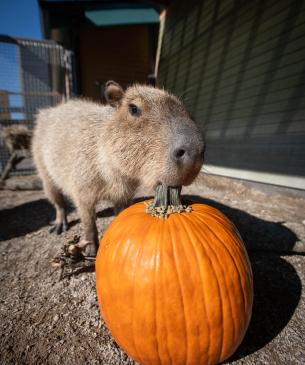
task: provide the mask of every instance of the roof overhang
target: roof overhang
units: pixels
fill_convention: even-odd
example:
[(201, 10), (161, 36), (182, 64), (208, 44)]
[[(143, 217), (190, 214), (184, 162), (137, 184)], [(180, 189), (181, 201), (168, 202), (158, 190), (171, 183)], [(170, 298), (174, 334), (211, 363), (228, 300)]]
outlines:
[(141, 24), (148, 24), (159, 23), (159, 13), (153, 8), (149, 8), (144, 7), (140, 8), (121, 8), (97, 10), (89, 11), (85, 11), (85, 15), (88, 20), (97, 26), (111, 26), (118, 25)]

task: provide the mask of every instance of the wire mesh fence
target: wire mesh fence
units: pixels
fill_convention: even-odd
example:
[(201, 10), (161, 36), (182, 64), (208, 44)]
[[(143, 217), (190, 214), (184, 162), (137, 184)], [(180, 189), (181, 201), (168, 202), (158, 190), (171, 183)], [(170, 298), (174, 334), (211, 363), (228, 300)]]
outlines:
[(55, 105), (64, 100), (69, 98), (74, 94), (73, 63), (73, 53), (52, 41), (40, 41), (14, 38), (0, 35), (0, 138), (0, 172), (2, 176), (7, 167), (14, 152), (21, 156), (11, 173), (16, 175), (33, 173), (34, 169), (27, 144), (23, 145), (19, 141), (14, 145), (14, 141), (10, 140), (14, 134), (15, 130), (18, 136), (24, 132), (30, 135), (33, 127), (36, 113), (39, 109)]

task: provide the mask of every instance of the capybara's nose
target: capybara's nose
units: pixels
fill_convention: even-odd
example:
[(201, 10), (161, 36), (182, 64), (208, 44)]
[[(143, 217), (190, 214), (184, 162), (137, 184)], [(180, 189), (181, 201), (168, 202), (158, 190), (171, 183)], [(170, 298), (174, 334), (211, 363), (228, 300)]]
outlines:
[(176, 162), (181, 161), (184, 159), (185, 159), (186, 149), (185, 147), (177, 147), (179, 148), (175, 148), (172, 152), (172, 160)]
[(178, 164), (185, 165), (185, 166), (189, 165), (193, 165), (200, 160), (203, 161), (204, 151), (204, 144), (202, 143), (193, 144), (191, 143), (184, 143), (183, 145), (179, 145), (172, 148), (170, 155), (172, 161)]

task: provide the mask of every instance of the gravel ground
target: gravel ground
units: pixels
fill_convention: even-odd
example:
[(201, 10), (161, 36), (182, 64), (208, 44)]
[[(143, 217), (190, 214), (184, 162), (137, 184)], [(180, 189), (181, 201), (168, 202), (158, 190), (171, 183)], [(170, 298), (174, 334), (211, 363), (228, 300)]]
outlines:
[[(18, 190), (0, 190), (0, 201), (0, 364), (90, 364), (121, 365), (134, 363), (113, 341), (100, 317), (95, 292), (95, 275), (93, 269), (79, 270), (59, 281), (59, 272), (50, 266), (50, 260), (58, 253), (61, 246), (75, 235), (80, 233), (80, 226), (76, 210), (69, 213), (70, 230), (62, 236), (48, 234), (48, 226), (54, 218), (54, 212), (41, 191)], [(305, 251), (305, 192), (301, 192), (213, 176), (201, 175), (193, 185), (184, 190), (185, 194), (200, 202), (208, 203), (223, 211), (238, 227), (247, 245), (254, 274), (255, 297), (252, 321), (245, 339), (236, 353), (226, 364), (305, 364), (305, 304), (303, 287), (305, 283)], [(110, 206), (100, 205), (98, 216), (99, 232), (104, 231), (114, 217)], [(17, 187), (22, 190), (22, 180), (18, 179)], [(8, 187), (14, 186), (10, 180)], [(28, 177), (25, 186), (29, 186)]]

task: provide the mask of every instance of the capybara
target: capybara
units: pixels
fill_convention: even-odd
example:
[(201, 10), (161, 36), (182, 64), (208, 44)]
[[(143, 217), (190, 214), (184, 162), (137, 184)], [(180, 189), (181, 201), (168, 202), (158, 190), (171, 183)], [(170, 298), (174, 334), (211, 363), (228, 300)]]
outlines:
[(203, 162), (204, 144), (200, 131), (179, 99), (162, 89), (137, 84), (130, 87), (125, 91), (116, 82), (108, 81), (105, 87), (105, 95), (108, 105), (97, 104), (86, 100), (77, 99), (40, 111), (37, 118), (32, 147), (33, 156), (47, 196), (56, 208), (56, 220), (53, 229), (57, 234), (67, 229), (67, 224), (64, 195), (70, 197), (79, 211), (83, 230), (83, 237), (78, 246), (87, 255), (94, 255), (98, 246), (95, 210), (98, 201), (105, 200), (112, 202), (116, 208), (123, 207), (129, 203), (139, 186), (153, 187), (160, 183), (174, 186), (187, 185), (191, 183), (200, 171)]

